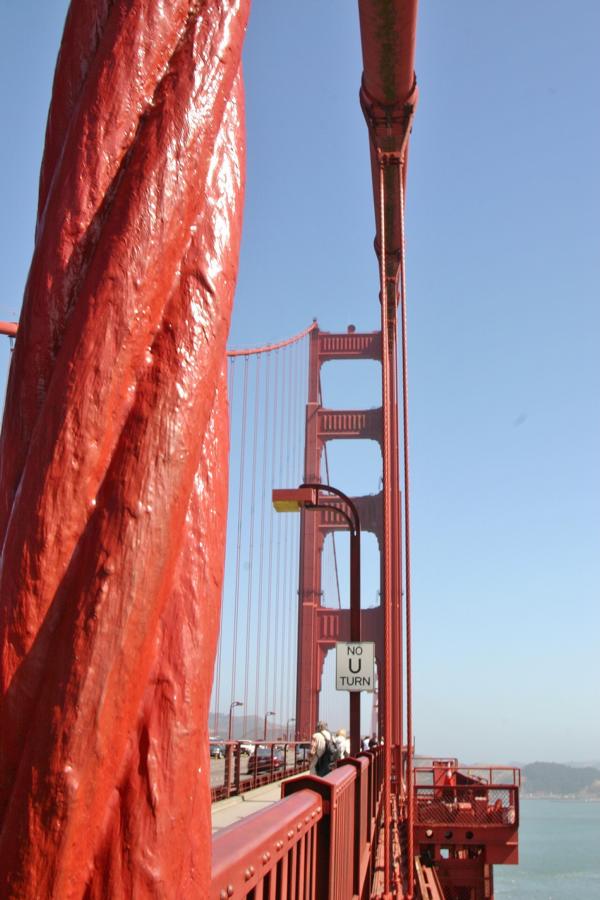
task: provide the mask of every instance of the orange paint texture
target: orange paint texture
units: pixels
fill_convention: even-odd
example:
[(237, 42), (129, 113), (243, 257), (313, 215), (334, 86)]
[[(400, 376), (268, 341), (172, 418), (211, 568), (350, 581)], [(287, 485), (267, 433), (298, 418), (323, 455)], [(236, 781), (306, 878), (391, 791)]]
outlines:
[(207, 895), (210, 872), (210, 809), (207, 723), (224, 560), (228, 440), (225, 351), (239, 252), (244, 171), (241, 51), (248, 10), (248, 0), (143, 0), (74, 0), (68, 15), (54, 83), (41, 176), (36, 241), (10, 373), (0, 450), (0, 895), (12, 898), (112, 898), (200, 898)]

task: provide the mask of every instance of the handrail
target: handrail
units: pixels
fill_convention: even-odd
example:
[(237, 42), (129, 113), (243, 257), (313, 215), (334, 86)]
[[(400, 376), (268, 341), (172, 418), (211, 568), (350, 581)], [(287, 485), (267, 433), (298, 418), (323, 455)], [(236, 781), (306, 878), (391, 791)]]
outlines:
[[(220, 761), (215, 767), (211, 766), (211, 800), (215, 802), (247, 792), (261, 786), (282, 780), (291, 776), (304, 772), (308, 769), (310, 745), (308, 742), (284, 741), (224, 741), (217, 739), (210, 739), (211, 759), (214, 755), (211, 749), (217, 747), (222, 750), (223, 762), (222, 778), (219, 782)], [(270, 749), (270, 755), (261, 759), (259, 764), (256, 750), (259, 746)], [(253, 749), (251, 753), (245, 752), (250, 745)], [(241, 764), (247, 760), (245, 767)], [(288, 758), (292, 753), (292, 761)]]
[(323, 816), (323, 803), (319, 794), (306, 790), (300, 793), (287, 797), (270, 807), (220, 831), (213, 837), (212, 854), (212, 881), (209, 900), (220, 900), (227, 897), (243, 897), (262, 883), (268, 882), (259, 896), (275, 896), (275, 884), (290, 885), (292, 896), (316, 900), (317, 827)]
[(251, 896), (284, 898), (290, 896), (312, 900), (323, 897), (329, 900), (345, 900), (366, 895), (373, 875), (381, 809), (382, 783), (382, 747), (342, 761), (328, 776), (302, 775), (282, 783), (284, 799), (218, 832), (213, 838), (213, 872), (210, 899), (215, 900), (230, 896), (243, 897), (255, 891)]
[[(438, 773), (450, 772), (453, 777), (468, 783), (469, 780), (481, 782), (491, 785), (502, 785), (521, 786), (521, 770), (517, 767), (491, 765), (487, 766), (480, 765), (472, 766), (446, 765), (435, 765), (433, 766), (415, 766), (413, 770), (416, 781), (421, 776), (427, 775), (434, 780)], [(503, 780), (497, 780), (501, 776)], [(425, 784), (422, 780), (419, 784)]]

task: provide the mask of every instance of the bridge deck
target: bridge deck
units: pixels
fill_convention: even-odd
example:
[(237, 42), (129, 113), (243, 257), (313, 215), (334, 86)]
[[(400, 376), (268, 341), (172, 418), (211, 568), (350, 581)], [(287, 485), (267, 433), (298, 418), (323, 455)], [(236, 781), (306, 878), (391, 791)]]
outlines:
[(238, 821), (273, 804), (281, 799), (281, 782), (275, 782), (250, 791), (213, 803), (211, 808), (212, 828), (213, 834)]

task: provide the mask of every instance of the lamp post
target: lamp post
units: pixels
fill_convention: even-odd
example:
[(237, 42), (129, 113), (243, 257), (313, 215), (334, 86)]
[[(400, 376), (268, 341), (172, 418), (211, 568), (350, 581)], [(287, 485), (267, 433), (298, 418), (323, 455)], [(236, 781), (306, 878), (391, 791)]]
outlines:
[(275, 711), (270, 711), (265, 714), (264, 719), (264, 734), (263, 739), (266, 743), (267, 737), (267, 721), (268, 717), (276, 715)]
[(289, 724), (296, 721), (295, 717), (293, 717), (288, 719), (286, 726), (286, 742), (289, 742)]
[(229, 713), (228, 738), (230, 742), (232, 739), (232, 719), (233, 709), (239, 706), (243, 706), (242, 702), (235, 700), (231, 702)]
[[(272, 493), (273, 506), (277, 512), (298, 512), (302, 509), (334, 509), (347, 521), (350, 531), (350, 642), (360, 642), (361, 638), (360, 558), (360, 519), (355, 505), (349, 497), (334, 487), (317, 483), (305, 483), (294, 489), (275, 489)], [(360, 692), (350, 692), (349, 704), (350, 708), (350, 747), (351, 755), (356, 756), (360, 750)], [(321, 492), (338, 497), (344, 505), (321, 502)]]

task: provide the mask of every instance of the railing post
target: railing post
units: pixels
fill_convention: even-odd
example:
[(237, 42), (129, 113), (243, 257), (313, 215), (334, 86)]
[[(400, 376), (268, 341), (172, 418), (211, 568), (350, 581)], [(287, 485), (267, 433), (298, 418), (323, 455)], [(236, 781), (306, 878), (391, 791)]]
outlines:
[(285, 798), (296, 792), (308, 789), (317, 793), (323, 798), (323, 817), (317, 830), (317, 867), (316, 874), (317, 884), (316, 897), (331, 900), (345, 900), (353, 895), (355, 840), (354, 795), (357, 785), (356, 771), (344, 766), (336, 769), (324, 778), (312, 775), (307, 775), (284, 782), (282, 786), (282, 794)]
[(364, 883), (368, 879), (371, 866), (372, 851), (370, 834), (371, 830), (370, 799), (370, 769), (369, 760), (363, 757), (359, 758), (348, 757), (340, 763), (339, 768), (346, 766), (352, 766), (356, 772), (356, 780), (354, 794), (354, 862), (353, 871), (354, 877), (353, 890), (355, 895), (361, 896)]

